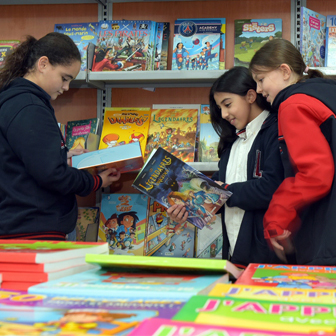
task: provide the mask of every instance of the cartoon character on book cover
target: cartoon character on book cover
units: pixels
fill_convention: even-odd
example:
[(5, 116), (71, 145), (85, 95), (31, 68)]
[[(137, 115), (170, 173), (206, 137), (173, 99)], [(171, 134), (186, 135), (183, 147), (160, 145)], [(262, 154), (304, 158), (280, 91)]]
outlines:
[(82, 71), (86, 70), (87, 56), (87, 49), (89, 42), (96, 44), (98, 35), (98, 22), (88, 22), (84, 23), (77, 23), (59, 24), (55, 24), (54, 31), (67, 35), (72, 39), (78, 48), (80, 52), (81, 56), (81, 66), (80, 70)]
[(234, 25), (235, 34), (234, 57), (234, 66), (243, 66), (248, 67), (250, 62), (256, 51), (260, 49), (264, 44), (273, 39), (282, 39), (282, 19), (275, 18), (277, 19), (245, 19), (235, 20)]
[(148, 133), (151, 115), (151, 108), (120, 108), (116, 107), (114, 108), (105, 108), (104, 119), (99, 147), (101, 149), (112, 147), (134, 142), (139, 142), (141, 147), (142, 155), (145, 151)]
[(219, 60), (221, 41), (221, 33), (222, 23), (221, 19), (179, 19), (175, 21), (174, 30), (174, 34), (172, 64), (172, 70), (219, 70)]
[(305, 7), (301, 7), (300, 36), (300, 51), (304, 61), (307, 66), (312, 67), (324, 67), (325, 63), (325, 53), (326, 31), (326, 17), (320, 14)]
[(148, 196), (141, 194), (103, 194), (102, 196), (98, 241), (104, 241), (108, 242), (111, 254), (143, 255), (144, 245), (145, 230), (147, 219), (147, 208)]
[(94, 58), (93, 62), (92, 71), (134, 71), (153, 70), (154, 65), (155, 39), (155, 22), (147, 20), (103, 20), (99, 22), (99, 36), (96, 45)]
[(168, 105), (153, 105), (147, 143), (145, 151), (145, 160), (147, 159), (152, 150), (161, 147), (168, 151), (180, 159), (185, 162), (193, 162), (195, 155), (196, 135), (197, 129), (199, 105), (170, 106)]

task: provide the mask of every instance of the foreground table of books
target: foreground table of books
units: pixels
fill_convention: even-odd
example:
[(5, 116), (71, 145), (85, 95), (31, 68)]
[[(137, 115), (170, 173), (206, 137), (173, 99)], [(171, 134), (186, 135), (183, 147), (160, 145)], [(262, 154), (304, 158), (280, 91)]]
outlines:
[(65, 336), (86, 335), (201, 336), (250, 335), (290, 335), (319, 334), (336, 335), (336, 311), (335, 307), (336, 267), (250, 264), (244, 272), (226, 260), (212, 259), (156, 257), (148, 256), (110, 255), (107, 243), (62, 242), (0, 241), (1, 296), (0, 335), (61, 335)]

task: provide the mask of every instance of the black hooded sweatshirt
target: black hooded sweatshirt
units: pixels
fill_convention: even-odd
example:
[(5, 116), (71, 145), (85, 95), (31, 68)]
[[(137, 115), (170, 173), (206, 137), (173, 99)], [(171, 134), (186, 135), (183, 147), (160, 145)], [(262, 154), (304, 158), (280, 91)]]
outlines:
[(49, 100), (51, 98), (45, 91), (35, 84), (23, 78), (17, 78), (0, 92), (0, 211), (0, 238), (24, 238), (63, 237), (75, 228), (77, 216), (77, 208), (76, 195), (85, 196), (98, 189), (101, 184), (101, 177), (93, 176), (86, 171), (78, 170), (67, 165), (67, 149)]

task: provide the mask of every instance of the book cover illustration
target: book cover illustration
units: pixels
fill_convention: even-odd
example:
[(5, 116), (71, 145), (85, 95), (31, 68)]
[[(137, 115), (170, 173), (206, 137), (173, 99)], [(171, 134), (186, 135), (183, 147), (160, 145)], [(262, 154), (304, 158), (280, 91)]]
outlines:
[(189, 214), (187, 221), (201, 229), (210, 224), (217, 212), (223, 205), (231, 195), (232, 193), (226, 190), (208, 177), (174, 156), (160, 146), (148, 159), (136, 178), (132, 185), (141, 192), (156, 200), (161, 204), (168, 208), (174, 204), (184, 204)]
[(247, 266), (240, 279), (236, 281), (236, 284), (254, 285), (261, 286), (274, 287), (306, 289), (336, 289), (336, 267), (328, 266), (312, 266), (296, 265), (258, 264), (252, 263)]
[[(119, 267), (116, 271), (108, 269), (91, 270), (56, 280), (50, 281), (33, 286), (28, 289), (28, 294), (64, 295), (74, 297), (86, 297), (89, 292), (90, 297), (109, 299), (125, 299), (149, 300), (154, 299), (158, 300), (181, 301), (186, 301), (191, 297), (211, 286), (216, 282), (223, 281), (227, 282), (226, 274), (205, 274), (207, 275), (161, 272), (154, 271), (149, 272), (138, 269), (133, 269), (131, 273), (129, 267), (122, 273)], [(120, 257), (111, 254), (110, 257)], [(143, 257), (147, 259), (151, 259), (151, 257)], [(170, 260), (176, 259), (174, 258), (167, 258)]]
[(325, 54), (326, 32), (326, 17), (316, 12), (305, 7), (301, 7), (300, 34), (300, 52), (306, 65), (310, 67), (324, 67), (325, 63)]
[(88, 22), (84, 23), (73, 23), (61, 24), (57, 23), (54, 27), (54, 32), (62, 33), (70, 37), (74, 42), (78, 48), (80, 52), (82, 61), (80, 70), (85, 72), (87, 61), (87, 51), (88, 43), (90, 42), (95, 44), (97, 42), (98, 34), (98, 29), (99, 27), (98, 22)]
[(168, 48), (169, 44), (170, 28), (170, 22), (164, 22), (163, 32), (163, 36), (161, 53), (160, 66), (160, 70), (167, 70), (168, 66)]
[(80, 120), (68, 121), (66, 129), (66, 145), (69, 150), (76, 149), (85, 149), (85, 142), (87, 137), (89, 133), (97, 133), (97, 118), (89, 118), (91, 119)]
[(162, 51), (163, 35), (164, 22), (156, 22), (156, 26), (155, 45), (155, 49), (154, 66), (154, 70), (160, 70), (161, 55)]
[(210, 116), (210, 108), (209, 104), (202, 104), (200, 111), (200, 123), (199, 127), (200, 129), (200, 133), (198, 147), (198, 154), (200, 162), (216, 162), (220, 160), (217, 153), (217, 149), (219, 141), (219, 136), (214, 129), (211, 123)]
[(175, 156), (185, 162), (193, 162), (195, 157), (196, 135), (200, 105), (196, 104), (172, 105), (159, 104), (157, 105), (153, 105), (147, 143), (145, 151), (145, 161), (153, 149), (162, 147)]
[(274, 18), (276, 19), (242, 19), (234, 21), (235, 42), (234, 49), (234, 66), (243, 66), (248, 67), (250, 62), (256, 51), (260, 49), (264, 44), (270, 40), (275, 39), (282, 39), (282, 19)]
[(148, 133), (151, 115), (151, 108), (120, 108), (116, 107), (114, 108), (105, 108), (104, 119), (99, 147), (99, 149), (105, 149), (103, 148), (113, 147), (129, 143), (138, 142), (140, 143), (142, 153), (145, 153), (145, 151)]
[(111, 254), (144, 255), (144, 247), (145, 229), (147, 221), (147, 208), (148, 196), (141, 194), (122, 194), (114, 193), (112, 194), (102, 194), (102, 195), (99, 230), (98, 237), (98, 241), (105, 241), (108, 243)]
[(336, 16), (334, 15), (328, 15), (326, 18), (327, 25), (326, 32), (326, 40), (325, 61), (325, 66), (328, 67), (335, 67), (336, 65)]
[(208, 19), (179, 19), (175, 21), (174, 28), (173, 50), (172, 59), (172, 70), (219, 70), (219, 60), (221, 41), (221, 33), (222, 23), (220, 19)]
[(153, 70), (154, 65), (155, 39), (155, 22), (147, 20), (103, 20), (99, 22), (99, 36), (97, 42), (93, 59), (92, 71), (136, 71)]
[(98, 230), (99, 220), (99, 207), (78, 207), (78, 213), (76, 225), (76, 241), (97, 241)]
[(2, 66), (6, 57), (20, 42), (21, 41), (15, 40), (0, 40), (0, 67)]

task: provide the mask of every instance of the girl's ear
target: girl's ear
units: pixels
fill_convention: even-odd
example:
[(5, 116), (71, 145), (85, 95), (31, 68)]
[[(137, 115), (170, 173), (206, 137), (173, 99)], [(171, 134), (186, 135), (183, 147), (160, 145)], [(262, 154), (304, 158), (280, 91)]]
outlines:
[(37, 68), (39, 72), (44, 72), (44, 71), (50, 63), (49, 64), (49, 60), (47, 56), (42, 56), (42, 58), (41, 56), (37, 62)]
[(257, 95), (256, 91), (252, 89), (251, 89), (247, 92), (246, 96), (246, 100), (247, 98), (248, 103), (252, 104), (256, 101)]
[(286, 80), (290, 79), (292, 72), (292, 71), (288, 64), (284, 63), (280, 65), (279, 69), (281, 70), (283, 77), (284, 80)]

